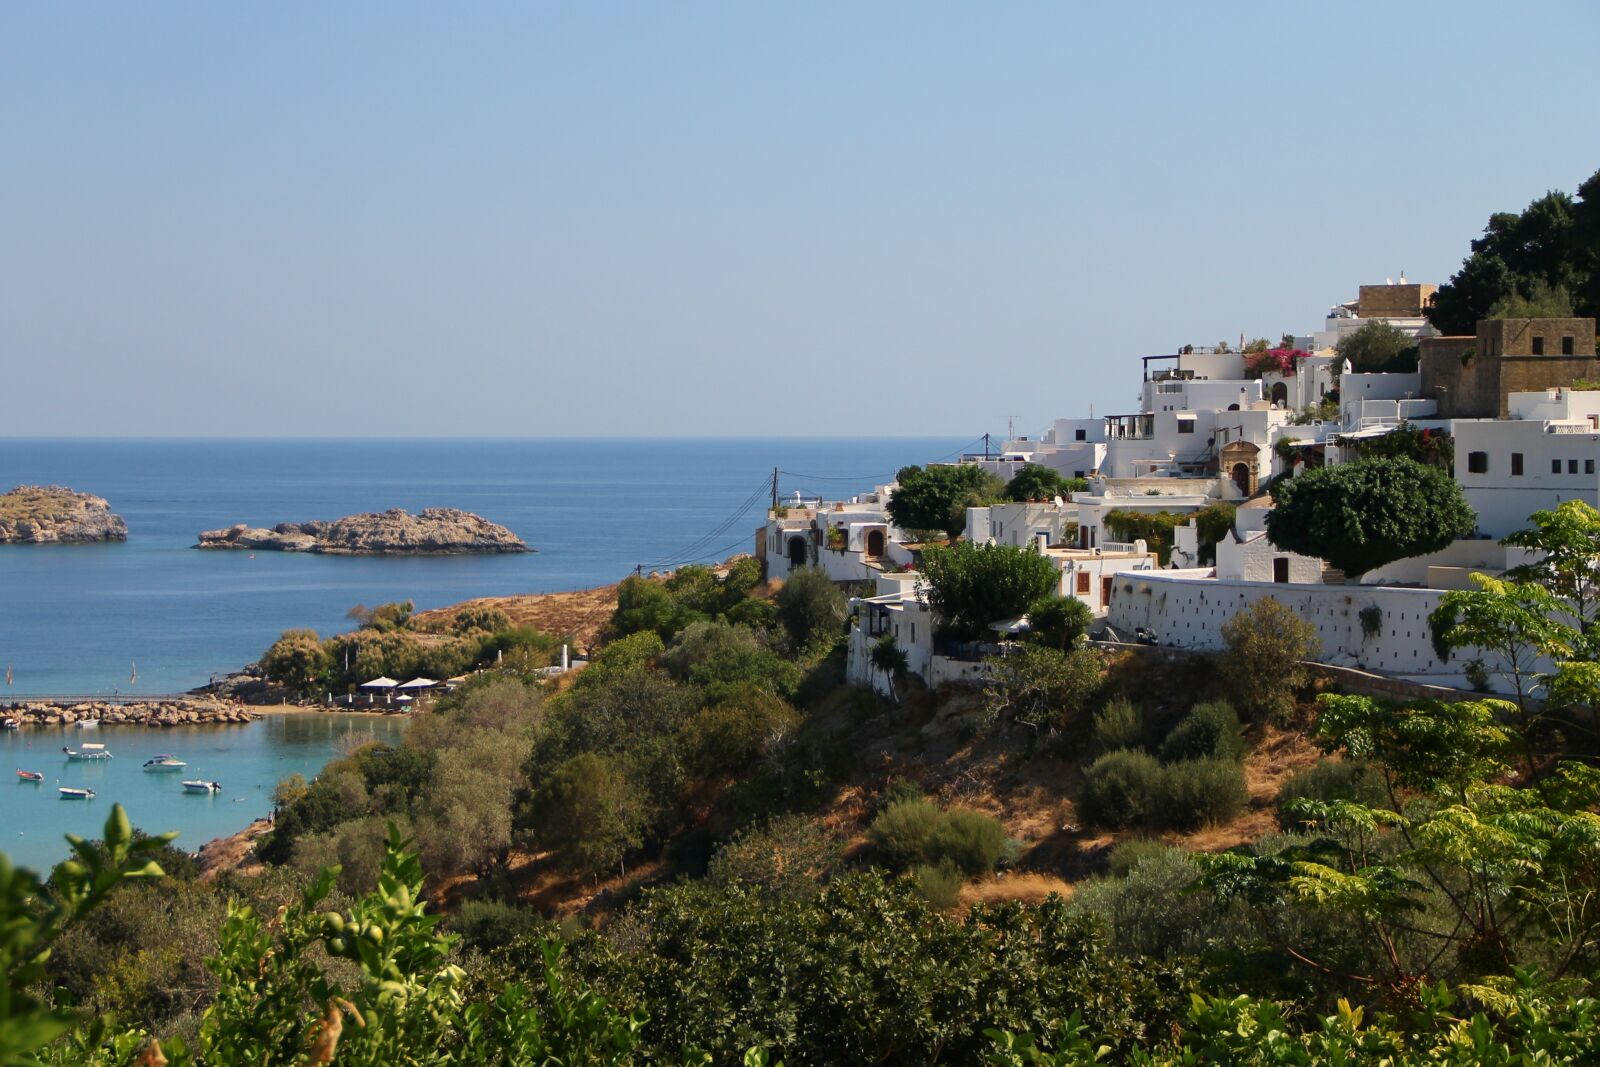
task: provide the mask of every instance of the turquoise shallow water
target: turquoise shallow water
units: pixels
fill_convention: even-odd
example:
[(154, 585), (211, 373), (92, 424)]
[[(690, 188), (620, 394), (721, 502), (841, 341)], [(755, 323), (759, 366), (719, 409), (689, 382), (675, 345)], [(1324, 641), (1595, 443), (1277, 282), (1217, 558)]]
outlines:
[[(177, 845), (193, 852), (210, 839), (235, 832), (271, 810), (271, 793), (278, 782), (296, 772), (312, 778), (330, 758), (367, 740), (394, 741), (401, 735), (403, 718), (308, 713), (268, 716), (249, 724), (191, 726), (163, 729), (112, 725), (93, 730), (37, 728), (0, 732), (0, 846), (17, 864), (42, 870), (65, 856), (64, 833), (97, 838), (113, 803), (123, 803), (136, 827), (151, 833), (179, 829)], [(61, 749), (88, 741), (103, 742), (115, 757), (103, 762), (69, 762)], [(147, 773), (141, 768), (146, 758), (168, 752), (189, 764), (181, 772)], [(180, 785), (183, 779), (215, 780), (223, 786), (220, 794), (187, 794)], [(93, 788), (98, 795), (91, 801), (63, 801), (56, 790), (61, 786)], [(14, 776), (17, 768), (43, 772), (44, 782), (26, 784)]]

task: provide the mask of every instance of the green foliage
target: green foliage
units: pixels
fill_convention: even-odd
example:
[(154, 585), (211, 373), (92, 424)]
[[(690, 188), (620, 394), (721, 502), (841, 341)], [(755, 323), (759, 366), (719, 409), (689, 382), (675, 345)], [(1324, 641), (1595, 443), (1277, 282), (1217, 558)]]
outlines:
[(360, 604), (356, 605), (347, 612), (347, 617), (356, 622), (359, 628), (386, 632), (409, 628), (413, 621), (414, 604), (410, 599), (405, 601), (384, 603), (370, 608)]
[(554, 934), (552, 924), (535, 910), (506, 901), (473, 899), (461, 902), (447, 921), (447, 929), (458, 938), (464, 948), (487, 951), (511, 945), (521, 941), (534, 940)]
[(1004, 656), (992, 657), (985, 661), (988, 667), (984, 691), (986, 713), (990, 720), (1005, 725), (1016, 723), (1040, 732), (1062, 730), (1077, 721), (1100, 686), (1103, 670), (1099, 655), (1086, 648), (1078, 648), (1066, 653), (1040, 643), (1015, 646)]
[(284, 632), (261, 657), (260, 665), (269, 680), (300, 691), (308, 690), (324, 676), (331, 664), (331, 659), (320, 638), (313, 629), (292, 629)]
[(1160, 756), (1164, 762), (1210, 758), (1237, 761), (1243, 758), (1246, 748), (1239, 719), (1232, 706), (1225, 701), (1215, 701), (1195, 705), (1188, 714), (1169, 734), (1162, 746)]
[(969, 877), (990, 872), (1006, 854), (1007, 842), (1003, 827), (997, 820), (978, 812), (964, 809), (943, 810), (925, 797), (890, 804), (875, 818), (868, 831), (868, 838), (877, 853), (893, 868), (904, 869), (917, 865), (948, 866)]
[(874, 670), (885, 674), (889, 682), (891, 698), (897, 698), (896, 685), (909, 674), (909, 660), (906, 654), (896, 643), (893, 634), (885, 633), (873, 644), (869, 657), (869, 661)]
[(1226, 822), (1239, 814), (1248, 798), (1242, 770), (1236, 761), (1209, 757), (1164, 764), (1143, 752), (1123, 749), (1102, 755), (1086, 769), (1078, 806), (1080, 813), (1094, 825), (1116, 828), (1142, 826), (1154, 829), (1191, 830), (1205, 824)]
[(1084, 772), (1084, 785), (1078, 801), (1078, 812), (1093, 825), (1120, 828), (1145, 824), (1153, 819), (1163, 776), (1163, 766), (1153, 757), (1142, 751), (1123, 749), (1106, 753), (1095, 760)]
[(533, 822), (541, 844), (556, 852), (564, 866), (583, 873), (598, 874), (617, 868), (628, 851), (642, 843), (641, 802), (634, 787), (610, 760), (593, 752), (585, 752), (560, 765), (539, 787), (532, 802)]
[(126, 811), (115, 804), (105, 824), (102, 844), (96, 845), (69, 834), (72, 857), (55, 867), (48, 883), (42, 883), (29, 871), (16, 869), (4, 853), (0, 853), (0, 1034), (0, 1065), (29, 1065), (47, 1045), (62, 1035), (80, 1018), (74, 1012), (55, 1006), (39, 995), (53, 943), (128, 880), (161, 878), (164, 873), (153, 857), (174, 835), (136, 839)]
[(1070, 499), (1072, 492), (1085, 490), (1086, 482), (1082, 479), (1068, 479), (1053, 469), (1037, 464), (1027, 463), (1005, 484), (1004, 497), (1012, 501), (1048, 501), (1060, 496), (1064, 500)]
[(1542, 280), (1537, 279), (1530, 283), (1527, 293), (1515, 291), (1508, 293), (1490, 307), (1485, 317), (1491, 319), (1570, 318), (1574, 316), (1572, 297), (1564, 286), (1552, 286)]
[[(1578, 316), (1600, 316), (1600, 262), (1594, 249), (1600, 246), (1600, 173), (1580, 184), (1577, 198), (1562, 192), (1551, 192), (1531, 203), (1524, 211), (1492, 214), (1482, 237), (1474, 240), (1460, 270), (1439, 290), (1426, 314), (1434, 326), (1447, 335), (1473, 334), (1478, 319), (1493, 318), (1495, 310), (1522, 318), (1529, 311), (1563, 310), (1568, 305)], [(1563, 296), (1570, 296), (1570, 305), (1560, 303)]]
[(735, 774), (773, 753), (794, 735), (801, 722), (801, 716), (786, 701), (766, 690), (754, 686), (732, 692), (719, 703), (697, 710), (680, 729), (680, 744), (684, 766), (694, 777), (705, 778)]
[(1128, 698), (1119, 696), (1107, 702), (1100, 712), (1095, 715), (1093, 725), (1093, 738), (1096, 746), (1102, 753), (1125, 749), (1136, 749), (1143, 746), (1146, 731), (1143, 717), (1138, 708)]
[(997, 477), (972, 464), (912, 466), (901, 469), (896, 476), (896, 486), (887, 506), (888, 515), (894, 525), (905, 531), (925, 531), (955, 537), (965, 528), (965, 512), (968, 507), (985, 506), (1006, 499), (1006, 485)]
[(1087, 634), (1093, 622), (1093, 615), (1087, 604), (1076, 598), (1051, 594), (1034, 603), (1028, 610), (1030, 638), (1062, 652), (1076, 647)]
[(1495, 656), (1495, 672), (1511, 683), (1519, 711), (1526, 717), (1535, 714), (1526, 699), (1545, 684), (1538, 668), (1542, 660), (1561, 662), (1572, 659), (1581, 637), (1577, 629), (1559, 620), (1562, 603), (1545, 585), (1491, 578), (1482, 574), (1472, 574), (1476, 589), (1447, 591), (1428, 621), (1437, 646), (1452, 651), (1463, 648), (1479, 649)]
[(976, 1063), (987, 1046), (983, 1028), (1026, 1029), (1072, 1005), (1107, 1044), (1125, 1053), (1166, 1030), (1186, 1008), (1188, 984), (1181, 970), (1161, 964), (1134, 966), (1101, 953), (1088, 923), (1071, 918), (1059, 898), (1029, 906), (975, 907), (960, 921), (940, 914), (911, 879), (888, 880), (872, 872), (834, 877), (820, 893), (785, 900), (740, 884), (679, 883), (650, 891), (609, 934), (611, 942), (588, 941), (573, 950), (598, 990), (630, 990), (629, 1002), (664, 1006), (645, 1027), (645, 1054), (654, 1061), (676, 1061), (687, 1046), (711, 1050), (717, 1062), (738, 1062), (743, 1050), (761, 1044), (793, 1064)]
[(1447, 430), (1436, 428), (1420, 428), (1405, 421), (1389, 432), (1372, 437), (1335, 436), (1334, 441), (1341, 449), (1351, 451), (1362, 461), (1390, 458), (1406, 459), (1448, 471), (1454, 459), (1454, 439)]
[(1353, 578), (1394, 561), (1439, 550), (1471, 532), (1477, 522), (1458, 485), (1444, 471), (1403, 458), (1385, 458), (1311, 470), (1275, 489), (1275, 506), (1267, 515), (1267, 532), (1274, 546), (1323, 559)]
[(839, 588), (820, 568), (802, 568), (791, 572), (776, 596), (777, 617), (796, 649), (811, 649), (832, 642), (839, 637), (846, 612), (846, 600)]
[(1336, 345), (1337, 366), (1342, 366), (1343, 361), (1348, 361), (1354, 373), (1407, 373), (1416, 371), (1418, 363), (1418, 350), (1415, 341), (1402, 330), (1383, 320), (1372, 320), (1342, 337)]
[(960, 891), (966, 880), (962, 872), (950, 864), (929, 865), (925, 864), (914, 867), (910, 873), (911, 880), (921, 895), (934, 910), (941, 911), (951, 911), (959, 903)]
[(1348, 801), (1371, 807), (1384, 804), (1388, 799), (1382, 782), (1376, 773), (1363, 763), (1344, 760), (1324, 760), (1291, 774), (1280, 786), (1275, 803), (1278, 823), (1285, 831), (1301, 828), (1306, 820), (1293, 812), (1312, 810), (1311, 806), (1295, 803), (1308, 800), (1317, 802)]
[(922, 562), (923, 592), (940, 623), (952, 636), (966, 640), (993, 639), (992, 623), (1022, 616), (1040, 599), (1059, 588), (1060, 574), (1053, 562), (1035, 549), (996, 544), (978, 545), (960, 541), (952, 546), (932, 546), (924, 550)]
[(840, 842), (815, 820), (797, 814), (776, 817), (763, 827), (742, 833), (719, 849), (710, 862), (706, 877), (709, 884), (723, 886), (738, 883), (756, 887), (783, 899), (815, 895), (829, 874), (840, 865), (843, 850)]
[(694, 622), (680, 632), (662, 659), (662, 664), (674, 678), (694, 685), (711, 701), (721, 700), (745, 688), (767, 689), (781, 696), (792, 695), (800, 680), (799, 667), (764, 645), (754, 631), (719, 620)]
[(1310, 679), (1302, 661), (1313, 660), (1321, 651), (1315, 627), (1276, 599), (1269, 596), (1252, 604), (1248, 610), (1238, 613), (1221, 626), (1225, 647), (1217, 669), (1234, 705), (1253, 721), (1268, 719), (1287, 721), (1293, 713), (1295, 691), (1304, 687)]
[(1189, 523), (1191, 516), (1167, 511), (1152, 512), (1119, 508), (1114, 508), (1104, 515), (1104, 525), (1116, 541), (1131, 542), (1144, 540), (1149, 550), (1157, 553), (1162, 566), (1169, 562), (1173, 545), (1175, 528)]
[(1539, 585), (1561, 600), (1586, 635), (1593, 629), (1596, 612), (1600, 605), (1600, 511), (1581, 499), (1562, 501), (1555, 509), (1535, 511), (1529, 518), (1530, 527), (1515, 532), (1502, 539), (1501, 544), (1530, 550), (1533, 561), (1508, 570), (1503, 577), (1513, 582)]

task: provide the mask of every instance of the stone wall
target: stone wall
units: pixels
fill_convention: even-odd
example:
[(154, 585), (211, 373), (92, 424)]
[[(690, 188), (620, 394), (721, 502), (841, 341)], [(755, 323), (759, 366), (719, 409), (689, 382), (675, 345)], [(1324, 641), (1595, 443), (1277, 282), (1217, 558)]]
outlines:
[(1420, 395), (1436, 401), (1438, 418), (1494, 417), (1499, 407), (1497, 366), (1493, 360), (1480, 358), (1477, 353), (1477, 338), (1473, 336), (1422, 338), (1419, 343)]
[(1409, 284), (1361, 285), (1358, 291), (1358, 316), (1363, 319), (1374, 318), (1415, 318), (1423, 316), (1423, 309), (1437, 290), (1437, 284)]
[[(1569, 387), (1575, 380), (1600, 378), (1600, 362), (1595, 359), (1595, 320), (1578, 318), (1481, 320), (1474, 337), (1425, 338), (1419, 344), (1422, 395), (1436, 401), (1440, 418), (1503, 418), (1509, 414), (1508, 398), (1511, 393)], [(1563, 338), (1572, 337), (1573, 354), (1562, 353)], [(1535, 338), (1542, 339), (1543, 354), (1534, 355)]]

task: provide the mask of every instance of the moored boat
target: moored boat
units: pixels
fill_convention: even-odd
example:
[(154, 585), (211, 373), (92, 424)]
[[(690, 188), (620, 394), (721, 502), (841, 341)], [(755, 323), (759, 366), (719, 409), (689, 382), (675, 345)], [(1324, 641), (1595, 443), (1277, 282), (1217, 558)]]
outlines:
[(169, 754), (159, 754), (144, 762), (143, 769), (147, 772), (154, 772), (177, 771), (187, 767), (186, 763)]
[(220, 784), (214, 781), (190, 780), (182, 783), (185, 790), (189, 792), (210, 794), (220, 792)]
[(0, 729), (15, 730), (20, 728), (20, 722), (17, 718), (7, 717), (0, 721)]
[(62, 799), (72, 800), (77, 799), (81, 799), (85, 800), (94, 798), (96, 794), (92, 789), (83, 788), (61, 787), (57, 789)]
[(17, 769), (16, 774), (20, 780), (30, 782), (39, 782), (43, 780), (44, 775), (40, 772)]
[(112, 758), (112, 754), (106, 750), (104, 743), (84, 743), (79, 749), (63, 748), (64, 752), (69, 760), (76, 761), (107, 760)]
[(76, 721), (75, 727), (81, 730), (98, 728), (100, 724), (99, 719), (88, 718)]

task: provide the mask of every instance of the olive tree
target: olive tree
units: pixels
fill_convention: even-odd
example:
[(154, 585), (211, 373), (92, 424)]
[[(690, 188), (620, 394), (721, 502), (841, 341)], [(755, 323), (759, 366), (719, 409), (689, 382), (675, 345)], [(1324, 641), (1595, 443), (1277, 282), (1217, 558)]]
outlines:
[(933, 546), (924, 551), (919, 589), (946, 632), (961, 639), (972, 640), (983, 637), (992, 623), (1023, 615), (1044, 596), (1059, 589), (1060, 573), (1053, 562), (1031, 546), (1024, 548), (998, 544), (976, 545), (966, 541), (950, 546)]

